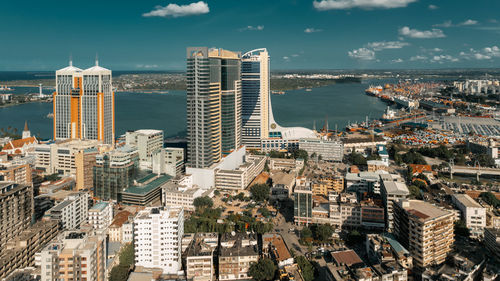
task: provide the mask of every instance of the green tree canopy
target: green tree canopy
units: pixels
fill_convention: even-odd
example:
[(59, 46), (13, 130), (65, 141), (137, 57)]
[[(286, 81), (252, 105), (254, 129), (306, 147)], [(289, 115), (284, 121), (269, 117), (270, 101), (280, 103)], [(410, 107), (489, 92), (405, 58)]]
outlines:
[(458, 220), (460, 221), (456, 221), (454, 225), (454, 231), (455, 235), (465, 237), (469, 237), (470, 235), (470, 231), (463, 220)]
[(252, 199), (256, 201), (257, 202), (264, 202), (268, 200), (270, 195), (270, 188), (268, 185), (264, 184), (254, 184), (250, 189)]
[(201, 196), (203, 197), (198, 197), (194, 199), (193, 204), (197, 211), (198, 212), (203, 212), (206, 208), (210, 208), (213, 206), (213, 202), (211, 198), (207, 196)]
[(316, 274), (314, 266), (313, 266), (309, 260), (308, 260), (303, 256), (297, 256), (296, 259), (297, 265), (298, 263), (300, 270), (301, 268), (302, 275), (304, 279), (304, 281), (313, 281), (315, 278), (315, 274)]
[(334, 229), (331, 225), (327, 224), (322, 224), (314, 228), (314, 238), (319, 241), (323, 242), (327, 242), (331, 237), (334, 231)]
[(253, 263), (250, 267), (248, 273), (248, 275), (252, 277), (254, 280), (259, 281), (270, 280), (274, 280), (277, 268), (273, 261), (271, 259), (267, 258), (261, 258), (257, 263)]

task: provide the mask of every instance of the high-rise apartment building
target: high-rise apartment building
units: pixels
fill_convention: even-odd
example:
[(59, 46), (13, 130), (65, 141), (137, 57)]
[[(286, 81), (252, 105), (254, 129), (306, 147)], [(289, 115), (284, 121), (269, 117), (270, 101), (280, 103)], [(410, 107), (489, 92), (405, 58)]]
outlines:
[(162, 269), (164, 274), (176, 274), (181, 268), (181, 244), (184, 231), (184, 211), (182, 207), (148, 207), (138, 213), (134, 219), (135, 265), (150, 268), (158, 268)]
[(311, 187), (310, 183), (306, 183), (306, 185), (299, 185), (295, 187), (294, 194), (294, 220), (295, 224), (300, 225), (307, 225), (312, 222), (312, 209), (313, 205), (312, 198), (313, 193)]
[(189, 47), (187, 51), (187, 127), (188, 149), (188, 166), (195, 168), (206, 168), (220, 161), (223, 154), (227, 154), (241, 146), (241, 54), (221, 49), (210, 49), (206, 47)]
[(450, 211), (444, 210), (424, 201), (416, 200), (401, 200), (393, 204), (394, 210), (394, 232), (397, 237), (399, 242), (409, 250), (413, 258), (414, 264), (420, 269), (434, 265), (438, 265), (444, 262), (448, 253), (452, 250), (452, 246), (454, 241), (454, 213)]
[(61, 222), (62, 229), (68, 229), (68, 230), (80, 228), (81, 225), (87, 222), (89, 207), (88, 209), (89, 194), (86, 192), (78, 192), (69, 195), (61, 202), (47, 211), (45, 216), (51, 219), (62, 221)]
[(269, 66), (269, 55), (266, 49), (264, 48), (250, 51), (242, 55), (241, 71), (242, 97), (242, 143), (250, 148), (260, 149), (261, 145), (261, 139), (269, 137), (269, 111), (270, 89), (269, 79), (270, 75)]
[(12, 182), (1, 181), (0, 186), (0, 248), (4, 247), (6, 242), (11, 238), (29, 226), (31, 222), (34, 209), (33, 188), (31, 185), (23, 185)]
[(71, 60), (69, 66), (56, 71), (56, 90), (53, 95), (54, 125), (54, 140), (69, 139), (81, 139), (100, 140), (108, 144), (113, 144), (115, 135), (114, 98), (114, 93), (112, 87), (112, 74), (110, 70), (100, 67), (96, 59), (96, 65), (90, 68), (83, 70), (73, 66)]
[(88, 209), (88, 223), (95, 229), (101, 230), (105, 230), (109, 227), (113, 220), (113, 204), (109, 202), (99, 202)]
[(62, 281), (78, 280), (95, 281), (102, 281), (107, 280), (106, 271), (106, 236), (105, 232), (86, 230), (68, 231), (62, 233), (46, 246), (41, 252), (41, 281), (48, 281), (57, 280)]

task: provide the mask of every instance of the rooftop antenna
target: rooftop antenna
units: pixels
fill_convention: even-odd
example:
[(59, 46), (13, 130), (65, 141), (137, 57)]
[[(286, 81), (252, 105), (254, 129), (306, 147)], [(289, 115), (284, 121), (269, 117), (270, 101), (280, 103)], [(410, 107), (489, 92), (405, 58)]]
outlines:
[(314, 119), (313, 122), (313, 130), (316, 131), (316, 124)]
[(98, 53), (96, 53), (95, 62), (95, 66), (96, 66), (100, 65), (98, 64), (99, 60), (98, 57)]
[(73, 66), (72, 55), (70, 52), (69, 61), (69, 66)]

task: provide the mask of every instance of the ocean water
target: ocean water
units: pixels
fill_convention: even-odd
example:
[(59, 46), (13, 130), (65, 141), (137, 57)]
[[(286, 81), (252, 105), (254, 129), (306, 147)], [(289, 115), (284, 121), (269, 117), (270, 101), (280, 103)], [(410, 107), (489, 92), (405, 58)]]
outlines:
[[(314, 88), (309, 92), (302, 90), (287, 91), (285, 95), (271, 95), (272, 103), (275, 120), (282, 126), (300, 126), (312, 128), (315, 121), (318, 129), (322, 128), (327, 117), (330, 129), (335, 129), (336, 124), (339, 130), (344, 129), (349, 122), (364, 121), (366, 117), (371, 118), (380, 118), (386, 106), (383, 102), (376, 98), (365, 95), (364, 90), (371, 84), (381, 84), (381, 82), (373, 81), (363, 81), (363, 83), (349, 83), (335, 84), (318, 88)], [(184, 91), (170, 91), (166, 94), (153, 94), (120, 92), (115, 94), (116, 110), (115, 115), (116, 136), (123, 134), (128, 130), (145, 129), (157, 129), (164, 130), (166, 137), (184, 137), (186, 133), (186, 97)], [(52, 103), (31, 103), (0, 108), (0, 128), (14, 127), (21, 131), (27, 119), (32, 134), (44, 139), (52, 138), (53, 126), (53, 119), (47, 118), (47, 114), (52, 112)], [(14, 89), (13, 93), (38, 93), (38, 88), (19, 87)], [(47, 94), (52, 93), (52, 89), (44, 88), (43, 92)]]

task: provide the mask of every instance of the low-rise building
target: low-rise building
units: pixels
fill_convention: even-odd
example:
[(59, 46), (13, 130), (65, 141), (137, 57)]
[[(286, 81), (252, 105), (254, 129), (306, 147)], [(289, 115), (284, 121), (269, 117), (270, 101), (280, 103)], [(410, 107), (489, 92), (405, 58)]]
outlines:
[(314, 195), (321, 195), (326, 197), (331, 192), (341, 193), (344, 189), (344, 177), (338, 174), (333, 174), (335, 175), (323, 176), (314, 178), (312, 182), (312, 190)]
[(302, 168), (304, 164), (304, 160), (302, 159), (296, 159), (276, 158), (270, 158), (269, 161), (269, 168), (272, 170), (281, 170), (294, 171), (298, 171)]
[(119, 202), (130, 205), (147, 206), (158, 206), (161, 202), (162, 186), (168, 182), (172, 178), (168, 175), (149, 174), (134, 181), (133, 185), (127, 188), (119, 193)]
[(262, 235), (262, 240), (263, 246), (262, 246), (264, 254), (269, 256), (273, 260), (277, 263), (279, 269), (282, 269), (286, 267), (294, 264), (294, 260), (285, 244), (283, 239), (280, 234), (272, 233)]
[(214, 255), (218, 242), (218, 233), (197, 233), (194, 237), (186, 251), (185, 258), (186, 278), (190, 281), (210, 281), (215, 280), (214, 259)]
[(103, 230), (107, 229), (110, 224), (112, 223), (113, 219), (113, 204), (109, 202), (98, 202), (89, 209), (88, 214), (88, 222), (94, 229)]
[(0, 163), (0, 181), (10, 181), (19, 184), (32, 185), (32, 170), (30, 164), (13, 164), (11, 161), (6, 163)]
[[(108, 236), (110, 242), (115, 242), (128, 243), (133, 241), (133, 214), (128, 211), (124, 210), (119, 212), (115, 215), (111, 224), (108, 228)], [(127, 228), (127, 224), (131, 226), (130, 228)]]
[(73, 230), (63, 232), (55, 239), (48, 244), (41, 252), (41, 281), (64, 280), (74, 280), (103, 281), (107, 279), (106, 270), (106, 236), (104, 232), (91, 230)]
[(300, 139), (299, 144), (299, 149), (305, 150), (310, 155), (315, 154), (320, 157), (325, 161), (340, 162), (342, 161), (344, 153), (344, 149), (342, 141), (308, 138)]
[(195, 211), (194, 203), (194, 199), (199, 197), (206, 196), (212, 197), (213, 189), (206, 190), (196, 186), (191, 187), (184, 185), (177, 181), (170, 181), (162, 186), (162, 205), (167, 206), (175, 206), (184, 207), (185, 210), (190, 211)]
[(247, 155), (244, 163), (236, 169), (227, 170), (225, 169), (215, 169), (215, 186), (217, 189), (238, 190), (242, 190), (246, 188), (264, 169), (267, 157), (259, 155)]
[(467, 194), (453, 194), (452, 197), (452, 201), (456, 207), (460, 210), (462, 218), (465, 222), (466, 226), (470, 231), (472, 237), (481, 237), (483, 234), (483, 230), (486, 226), (486, 209), (479, 204)]
[(70, 229), (77, 229), (83, 224), (87, 222), (88, 216), (88, 212), (89, 194), (85, 192), (78, 192), (71, 194), (63, 201), (58, 204), (47, 211), (45, 215), (46, 219), (60, 220), (61, 224), (63, 230)]
[(221, 236), (219, 255), (218, 259), (219, 265), (219, 280), (245, 280), (250, 279), (248, 275), (248, 271), (252, 263), (257, 262), (259, 258), (257, 243), (257, 237), (255, 234), (237, 233), (226, 233)]

